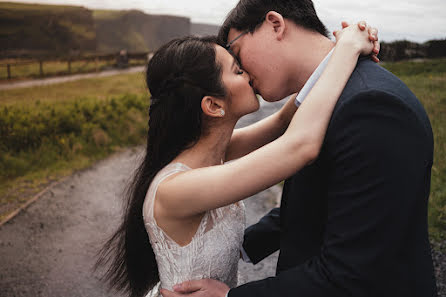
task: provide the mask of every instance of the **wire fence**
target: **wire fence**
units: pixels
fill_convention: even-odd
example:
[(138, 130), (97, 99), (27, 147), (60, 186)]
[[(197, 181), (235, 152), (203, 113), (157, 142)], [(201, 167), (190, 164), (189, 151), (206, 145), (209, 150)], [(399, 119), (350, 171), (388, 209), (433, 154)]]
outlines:
[(0, 60), (0, 80), (11, 80), (27, 78), (40, 78), (63, 75), (93, 72), (98, 72), (104, 70), (115, 68), (126, 68), (132, 66), (145, 65), (151, 56), (151, 53), (146, 52), (140, 53), (128, 53), (125, 51), (120, 51), (119, 53), (78, 56), (61, 57), (53, 58), (48, 57), (44, 58), (28, 58), (6, 59)]

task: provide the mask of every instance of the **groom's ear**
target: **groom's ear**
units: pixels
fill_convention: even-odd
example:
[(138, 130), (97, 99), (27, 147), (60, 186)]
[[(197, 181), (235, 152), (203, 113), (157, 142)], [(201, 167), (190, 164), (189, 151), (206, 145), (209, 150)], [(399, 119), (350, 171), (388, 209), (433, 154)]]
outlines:
[(282, 15), (274, 11), (270, 11), (266, 14), (265, 18), (265, 22), (269, 24), (272, 28), (274, 31), (274, 35), (275, 33), (278, 40), (282, 40), (284, 36), (286, 25), (285, 26), (285, 21)]

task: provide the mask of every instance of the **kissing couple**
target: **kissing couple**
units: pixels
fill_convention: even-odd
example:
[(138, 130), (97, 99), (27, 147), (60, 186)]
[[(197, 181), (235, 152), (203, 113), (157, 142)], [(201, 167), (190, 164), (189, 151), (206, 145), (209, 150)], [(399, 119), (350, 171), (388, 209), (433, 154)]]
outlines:
[[(146, 152), (128, 192), (124, 216), (119, 228), (103, 248), (98, 264), (110, 264), (105, 277), (111, 286), (132, 296), (197, 297), (264, 297), (269, 296), (338, 297), (424, 297), (437, 295), (427, 229), (427, 209), (433, 153), (433, 137), (430, 122), (420, 102), (404, 83), (376, 63), (379, 46), (376, 30), (362, 22), (350, 25), (344, 23), (342, 30), (335, 32), (336, 42), (329, 40), (327, 30), (318, 17), (311, 0), (241, 0), (224, 21), (218, 37), (186, 37), (173, 40), (159, 49), (148, 64), (146, 78), (151, 97)], [(280, 207), (273, 209), (256, 224), (245, 229), (245, 208), (242, 200), (286, 179)], [(280, 251), (276, 276), (237, 286), (238, 262), (240, 258), (256, 264), (276, 250)], [(258, 93), (267, 101), (277, 101), (294, 93), (278, 112), (250, 126), (233, 130), (239, 118), (259, 109)]]

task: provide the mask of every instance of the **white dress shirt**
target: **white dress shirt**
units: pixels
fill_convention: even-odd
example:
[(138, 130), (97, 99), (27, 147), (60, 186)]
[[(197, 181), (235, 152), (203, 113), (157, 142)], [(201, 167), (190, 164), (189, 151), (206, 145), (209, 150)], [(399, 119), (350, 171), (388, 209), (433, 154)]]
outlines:
[(298, 108), (305, 99), (311, 90), (322, 74), (326, 67), (328, 63), (329, 59), (332, 55), (334, 50), (334, 48), (333, 48), (315, 70), (305, 84), (301, 90), (298, 94), (295, 99), (295, 104)]

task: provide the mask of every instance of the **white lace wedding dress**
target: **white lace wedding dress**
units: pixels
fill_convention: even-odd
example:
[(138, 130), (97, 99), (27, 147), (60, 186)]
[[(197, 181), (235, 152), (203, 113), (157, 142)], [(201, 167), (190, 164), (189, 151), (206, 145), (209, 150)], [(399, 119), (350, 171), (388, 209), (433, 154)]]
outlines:
[(156, 223), (153, 213), (154, 199), (158, 186), (165, 178), (182, 171), (191, 169), (182, 163), (172, 163), (163, 168), (155, 177), (150, 186), (144, 202), (143, 215), (146, 229), (149, 235), (150, 241), (156, 257), (160, 279), (160, 282), (147, 296), (158, 296), (159, 287), (171, 290), (174, 285), (187, 280), (210, 278), (224, 282), (231, 288), (237, 286), (238, 276), (238, 263), (245, 226), (245, 210), (243, 202), (238, 203), (206, 212), (191, 242), (185, 246), (180, 246), (165, 233)]

